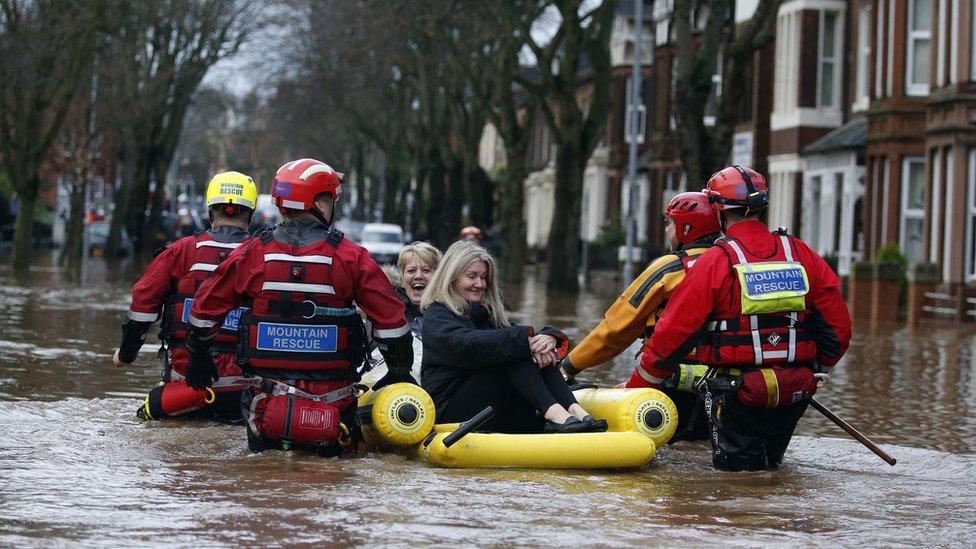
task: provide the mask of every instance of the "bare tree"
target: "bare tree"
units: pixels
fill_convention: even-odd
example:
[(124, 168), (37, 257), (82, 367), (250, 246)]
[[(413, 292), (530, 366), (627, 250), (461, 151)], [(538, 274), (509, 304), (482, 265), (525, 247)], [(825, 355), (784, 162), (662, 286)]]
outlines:
[[(603, 136), (611, 106), (609, 85), (611, 76), (609, 43), (616, 0), (606, 0), (582, 13), (580, 2), (573, 0), (552, 0), (551, 7), (558, 13), (559, 23), (550, 41), (543, 46), (532, 34), (531, 22), (523, 22), (521, 30), (531, 51), (535, 56), (539, 79), (522, 78), (521, 83), (534, 99), (554, 137), (556, 148), (555, 210), (548, 240), (548, 284), (550, 288), (566, 291), (578, 291), (579, 243), (583, 174), (588, 160)], [(586, 72), (592, 87), (592, 94), (587, 105), (582, 105), (577, 94), (584, 62), (590, 63)]]
[(76, 92), (95, 51), (95, 37), (100, 25), (97, 14), (102, 4), (97, 0), (67, 3), (56, 0), (38, 0), (34, 1), (0, 0), (0, 152), (3, 168), (8, 174), (17, 193), (18, 212), (15, 231), (13, 261), (15, 268), (25, 268), (29, 263), (33, 235), (34, 209), (42, 184), (40, 172), (67, 115)]
[(123, 223), (131, 233), (136, 250), (142, 249), (144, 229), (159, 223), (167, 172), (180, 136), (185, 115), (194, 94), (209, 69), (219, 60), (236, 52), (255, 21), (255, 5), (227, 0), (146, 0), (138, 3), (122, 3), (117, 12), (120, 30), (108, 61), (117, 69), (112, 75), (117, 102), (126, 106), (120, 123), (125, 124), (126, 148), (122, 154), (124, 165), (122, 187), (117, 197), (107, 247), (109, 255), (117, 251)]
[(88, 93), (80, 94), (71, 109), (57, 141), (57, 152), (53, 165), (67, 181), (70, 192), (69, 199), (69, 212), (65, 233), (65, 239), (58, 258), (59, 263), (75, 273), (80, 267), (83, 254), (88, 252), (84, 248), (84, 219), (86, 211), (86, 202), (91, 184), (93, 170), (100, 157), (100, 136), (96, 121), (96, 114), (98, 107), (97, 84), (97, 72), (88, 69), (84, 74), (91, 79), (91, 86)]
[[(675, 102), (675, 113), (681, 160), (689, 182), (702, 182), (728, 162), (736, 123), (748, 83), (747, 74), (754, 53), (770, 44), (775, 38), (775, 22), (781, 0), (760, 0), (752, 17), (736, 29), (728, 0), (674, 0), (672, 19), (675, 31), (677, 75), (675, 83), (675, 96), (681, 99)], [(722, 87), (717, 109), (715, 125), (710, 129), (704, 125), (704, 115), (713, 84), (713, 77), (718, 61), (718, 51), (726, 44), (722, 70)], [(698, 19), (706, 13), (704, 25), (697, 40), (693, 19)]]

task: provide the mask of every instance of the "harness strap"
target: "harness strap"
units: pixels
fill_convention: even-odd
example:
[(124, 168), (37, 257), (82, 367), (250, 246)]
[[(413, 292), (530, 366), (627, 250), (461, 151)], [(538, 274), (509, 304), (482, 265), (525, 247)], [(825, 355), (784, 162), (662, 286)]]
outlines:
[[(798, 319), (798, 313), (790, 313), (789, 315), (781, 316), (760, 315), (758, 322), (759, 329), (782, 328), (788, 328), (792, 327), (805, 328), (806, 324)], [(708, 331), (716, 332), (737, 331), (741, 329), (740, 318), (730, 318), (732, 319), (712, 320), (707, 322), (706, 327)]]
[(283, 444), (283, 449), (287, 450), (292, 440), (291, 435), (291, 429), (294, 412), (294, 408), (295, 394), (288, 394), (286, 398), (287, 399), (286, 408), (286, 413), (281, 440)]
[[(707, 333), (702, 336), (701, 345), (731, 346), (753, 345), (753, 334), (734, 335), (719, 333), (711, 334)], [(814, 341), (814, 336), (807, 332), (802, 332), (795, 335), (795, 342)]]
[[(363, 386), (357, 384), (353, 384), (319, 395), (309, 393), (284, 382), (259, 376), (247, 375), (249, 376), (227, 376), (221, 377), (212, 385), (212, 389), (221, 389), (230, 387), (241, 388), (253, 387), (265, 389), (267, 393), (277, 396), (286, 395), (294, 395), (309, 400), (319, 401), (327, 404), (351, 397), (358, 397)], [(173, 370), (171, 381), (185, 380), (184, 376)]]

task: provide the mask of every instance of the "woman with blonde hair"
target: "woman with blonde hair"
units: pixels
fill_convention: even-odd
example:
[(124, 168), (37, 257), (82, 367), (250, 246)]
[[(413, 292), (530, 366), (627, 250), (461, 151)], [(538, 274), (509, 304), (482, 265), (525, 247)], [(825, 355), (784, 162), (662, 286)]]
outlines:
[(607, 430), (606, 421), (594, 419), (579, 405), (556, 365), (568, 353), (569, 341), (565, 334), (549, 326), (537, 332), (531, 327), (512, 325), (504, 311), (493, 258), (485, 249), (469, 241), (457, 241), (449, 247), (423, 295), (420, 308), (424, 311), (422, 331), (423, 353), (421, 383), (435, 402), (438, 422), (445, 423), (467, 420), (489, 405), (495, 409), (495, 417), (483, 427), (491, 431), (516, 433), (531, 432), (578, 432)]
[(415, 336), (419, 336), (419, 320), (423, 314), (420, 308), (423, 294), (430, 282), (432, 275), (439, 265), (442, 255), (440, 251), (428, 242), (416, 241), (402, 248), (397, 259), (398, 279), (393, 281), (397, 295), (405, 303), (407, 319)]
[[(428, 242), (416, 241), (403, 247), (399, 253), (396, 268), (385, 266), (383, 268), (392, 285), (398, 298), (404, 303), (406, 318), (413, 336), (414, 360), (410, 375), (416, 380), (420, 379), (422, 348), (420, 343), (422, 318), (423, 314), (420, 308), (422, 296), (441, 259), (441, 252)], [(383, 366), (374, 366), (370, 372), (364, 375), (363, 381), (367, 383), (375, 382), (387, 372)], [(379, 349), (374, 347), (371, 352), (371, 363), (375, 365), (381, 364), (384, 360)]]

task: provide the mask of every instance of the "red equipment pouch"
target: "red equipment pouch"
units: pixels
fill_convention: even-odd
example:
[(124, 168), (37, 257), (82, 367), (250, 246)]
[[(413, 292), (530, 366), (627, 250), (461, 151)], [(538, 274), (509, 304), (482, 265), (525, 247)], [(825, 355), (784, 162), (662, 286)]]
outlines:
[(742, 404), (752, 407), (773, 408), (791, 405), (813, 396), (817, 388), (817, 382), (811, 369), (802, 367), (792, 368), (764, 368), (745, 372), (740, 379), (740, 387), (737, 392), (738, 398)]
[(294, 394), (284, 395), (276, 395), (265, 393), (257, 393), (252, 399), (248, 418), (252, 431), (269, 440), (307, 446), (324, 445), (339, 442), (341, 431), (339, 417), (340, 413), (338, 407), (322, 402), (303, 398)]
[(188, 413), (198, 410), (214, 402), (216, 397), (213, 390), (209, 388), (198, 390), (190, 388), (183, 379), (158, 385), (147, 394), (143, 405), (137, 413), (141, 419), (161, 419)]

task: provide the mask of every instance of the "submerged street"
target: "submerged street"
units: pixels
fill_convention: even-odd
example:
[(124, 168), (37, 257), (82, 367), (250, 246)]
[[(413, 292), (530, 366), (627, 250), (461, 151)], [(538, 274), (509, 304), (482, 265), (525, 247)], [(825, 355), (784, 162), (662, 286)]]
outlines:
[[(178, 421), (143, 423), (133, 415), (146, 391), (159, 379), (152, 336), (134, 368), (115, 369), (111, 361), (131, 286), (143, 265), (112, 266), (93, 258), (78, 281), (41, 257), (25, 277), (16, 277), (7, 264), (0, 266), (0, 500), (0, 544), (276, 544), (317, 543), (342, 544), (655, 545), (842, 545), (849, 546), (968, 545), (976, 531), (976, 498), (970, 481), (976, 473), (976, 334), (970, 326), (924, 324), (912, 330), (902, 325), (856, 327), (852, 347), (816, 398), (871, 437), (899, 461), (891, 468), (811, 408), (801, 422), (782, 469), (767, 473), (722, 473), (712, 470), (707, 442), (661, 447), (648, 469), (607, 473), (523, 470), (442, 470), (397, 455), (371, 454), (357, 459), (326, 460), (298, 452), (248, 453), (243, 428)], [(519, 322), (557, 325), (577, 341), (597, 323), (618, 290), (617, 282), (596, 276), (588, 291), (572, 297), (547, 296), (542, 278), (530, 269), (522, 287), (508, 290), (505, 297)], [(633, 352), (606, 369), (587, 374), (581, 379), (608, 387), (630, 376)]]

